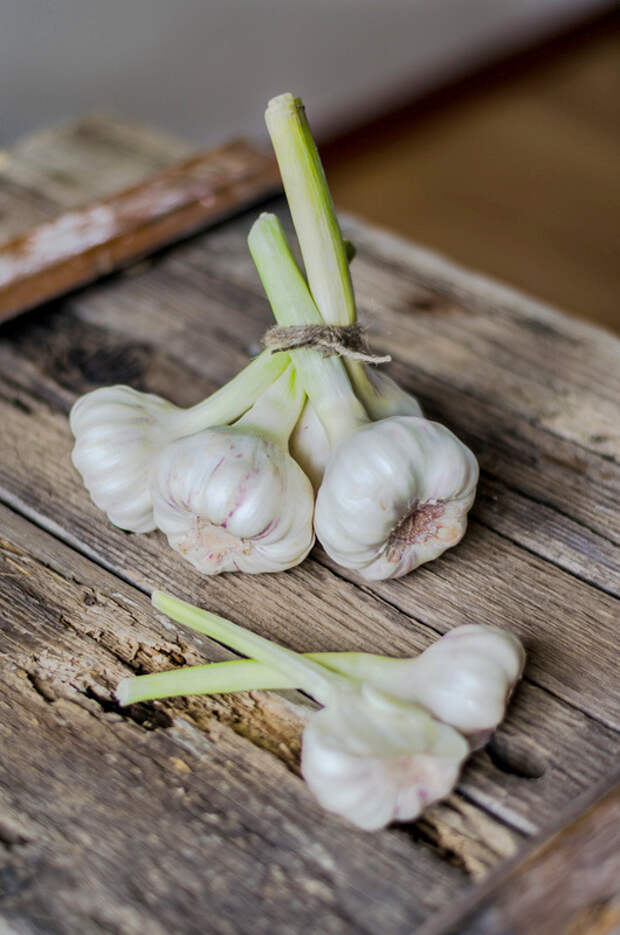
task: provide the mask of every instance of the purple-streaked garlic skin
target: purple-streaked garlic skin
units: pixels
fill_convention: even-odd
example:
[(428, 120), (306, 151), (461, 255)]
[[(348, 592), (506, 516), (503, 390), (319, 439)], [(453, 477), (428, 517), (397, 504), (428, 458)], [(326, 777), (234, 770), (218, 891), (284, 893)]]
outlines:
[(317, 537), (329, 555), (342, 566), (358, 570), (367, 579), (376, 580), (402, 576), (420, 565), (435, 558), (459, 542), (465, 532), (468, 512), (474, 500), (479, 468), (473, 453), (444, 425), (414, 416), (396, 416), (373, 423), (357, 431), (337, 447), (330, 460), (316, 500), (315, 527)]
[(125, 530), (142, 533), (155, 529), (149, 485), (149, 477), (154, 457), (174, 436), (170, 428), (179, 409), (171, 403), (156, 395), (139, 392), (127, 386), (119, 385), (97, 389), (79, 398), (70, 412), (70, 426), (76, 440), (72, 454), (73, 464), (81, 475), (93, 502), (106, 513), (113, 524)]
[(301, 562), (315, 543), (312, 526), (313, 492), (311, 484), (299, 466), (281, 447), (248, 428), (217, 427), (172, 442), (157, 458), (151, 478), (151, 492), (156, 526), (167, 536), (170, 545), (202, 573), (210, 575), (234, 571), (253, 573), (283, 571)]
[(344, 694), (310, 717), (302, 738), (301, 772), (310, 789), (324, 808), (339, 815), (365, 831), (379, 830), (393, 821), (409, 821), (418, 817), (425, 807), (445, 797), (452, 791), (469, 748), (465, 739), (449, 726), (437, 722), (422, 708), (398, 702), (372, 690), (371, 686), (363, 686), (361, 692)]

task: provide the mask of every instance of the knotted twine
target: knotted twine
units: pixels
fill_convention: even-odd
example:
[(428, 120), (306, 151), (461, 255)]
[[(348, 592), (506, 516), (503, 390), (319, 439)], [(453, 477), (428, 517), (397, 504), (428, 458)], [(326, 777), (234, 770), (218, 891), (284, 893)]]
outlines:
[(358, 322), (343, 326), (322, 324), (314, 325), (275, 326), (265, 333), (262, 340), (263, 345), (273, 353), (299, 348), (316, 348), (325, 357), (336, 355), (352, 360), (358, 360), (373, 364), (389, 363), (392, 359), (390, 355), (380, 356), (372, 354), (362, 325)]

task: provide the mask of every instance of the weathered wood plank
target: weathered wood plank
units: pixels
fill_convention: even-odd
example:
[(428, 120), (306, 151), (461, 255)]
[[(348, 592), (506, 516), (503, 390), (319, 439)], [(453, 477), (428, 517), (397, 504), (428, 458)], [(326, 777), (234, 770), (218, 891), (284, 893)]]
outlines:
[[(451, 867), (416, 839), (428, 837), (475, 875), (514, 850), (518, 837), (455, 795), (448, 805), (434, 807), (418, 830), (392, 829), (375, 836), (363, 835), (320, 811), (296, 773), (303, 708), (274, 694), (258, 693), (133, 706), (121, 717), (111, 694), (118, 679), (131, 672), (231, 657), (215, 643), (155, 616), (146, 597), (6, 509), (0, 507), (0, 657), (3, 674), (2, 707), (5, 738), (0, 825), (31, 846), (25, 869), (36, 854), (46, 871), (34, 889), (27, 879), (3, 905), (5, 914), (29, 919), (64, 860), (91, 866), (102, 853), (107, 854), (93, 890), (84, 893), (60, 931), (76, 931), (86, 904), (94, 912), (104, 898), (130, 910), (145, 909), (147, 919), (165, 925), (169, 917), (159, 903), (184, 882), (198, 892), (173, 927), (175, 931), (194, 931), (199, 913), (219, 906), (215, 880), (229, 873), (239, 900), (235, 910), (239, 930), (245, 930), (252, 901), (264, 897), (264, 865), (288, 867), (285, 877), (297, 895), (268, 905), (259, 931), (292, 931), (292, 918), (312, 931), (407, 930), (467, 883), (468, 875)], [(149, 897), (148, 870), (161, 862), (176, 867), (163, 892)], [(49, 893), (52, 921), (64, 903), (81, 891), (72, 873), (62, 882), (60, 903)], [(5, 854), (7, 873), (24, 872), (20, 846)], [(314, 880), (319, 874), (324, 886), (305, 884), (292, 868)], [(125, 890), (127, 877), (135, 881), (131, 900)], [(369, 885), (374, 873), (382, 877), (378, 888)], [(146, 845), (142, 834), (151, 825)]]
[(52, 221), (38, 226), (0, 248), (0, 322), (56, 296), (61, 295), (152, 253), (189, 234), (216, 222), (272, 194), (278, 189), (279, 181), (274, 160), (244, 141), (240, 140), (183, 161), (131, 188), (65, 213)]
[[(48, 218), (80, 206), (86, 201), (110, 196), (127, 187), (138, 184), (154, 173), (165, 169), (176, 161), (189, 157), (195, 151), (195, 146), (157, 131), (110, 116), (95, 115), (28, 135), (4, 152), (0, 169), (0, 190), (11, 189), (42, 199), (48, 206)], [(3, 224), (1, 242), (25, 232), (30, 225), (26, 217), (20, 228), (13, 227), (6, 233)]]
[(441, 912), (420, 929), (420, 935), (511, 935), (515, 932), (535, 932), (539, 935), (552, 935), (560, 931), (575, 935), (614, 935), (620, 927), (620, 791), (616, 778), (601, 791), (598, 784), (595, 803), (591, 794), (582, 797), (560, 816), (542, 839), (524, 848), (524, 853), (494, 874), (481, 889), (459, 900), (445, 912)]

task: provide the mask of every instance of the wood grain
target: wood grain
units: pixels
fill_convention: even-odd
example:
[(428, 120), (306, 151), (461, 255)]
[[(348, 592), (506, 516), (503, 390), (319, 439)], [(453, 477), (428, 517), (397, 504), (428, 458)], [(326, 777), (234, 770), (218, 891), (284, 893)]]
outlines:
[[(185, 931), (294, 931), (297, 924), (315, 933), (371, 931), (382, 924), (403, 933), (443, 902), (448, 891), (465, 888), (467, 876), (400, 831), (386, 831), (374, 838), (324, 816), (294, 769), (285, 768), (297, 764), (300, 730), (305, 712), (299, 695), (296, 704), (266, 693), (133, 706), (121, 714), (113, 699), (114, 686), (126, 673), (227, 658), (231, 655), (213, 642), (155, 618), (147, 597), (1, 507), (0, 576), (0, 656), (3, 682), (2, 723), (5, 750), (0, 781), (0, 839), (12, 833), (14, 846), (4, 857), (6, 874), (13, 874), (14, 888), (3, 901), (6, 918), (33, 918), (38, 911), (64, 931), (87, 931), (96, 921), (133, 932), (136, 888), (147, 894), (141, 931), (176, 930), (181, 917)], [(484, 834), (504, 854), (514, 852), (513, 837), (491, 820), (468, 823), (466, 814), (452, 831), (465, 848), (469, 836), (476, 861), (498, 859), (481, 838)], [(447, 837), (452, 825), (430, 818), (426, 826)], [(94, 883), (86, 889), (80, 884), (84, 867)], [(251, 906), (262, 899), (261, 920), (257, 923)], [(379, 888), (370, 884), (375, 874), (382, 882)]]
[(620, 832), (620, 777), (617, 770), (615, 776), (582, 797), (554, 822), (554, 826), (543, 840), (524, 848), (524, 853), (493, 875), (478, 893), (468, 894), (446, 912), (442, 912), (420, 928), (420, 935), (503, 935), (535, 932), (539, 935), (554, 935), (559, 931), (572, 935), (613, 935), (620, 929), (620, 851), (618, 847)]
[[(468, 535), (458, 548), (401, 581), (368, 584), (333, 566), (319, 548), (302, 566), (281, 575), (200, 577), (155, 534), (137, 537), (112, 528), (92, 505), (70, 463), (69, 407), (78, 395), (103, 383), (128, 383), (188, 406), (218, 387), (246, 362), (271, 318), (244, 243), (252, 218), (248, 214), (171, 249), (154, 260), (6, 324), (0, 333), (0, 487), (3, 573), (0, 577), (1, 649), (12, 689), (22, 705), (6, 722), (12, 738), (28, 728), (28, 751), (15, 742), (6, 835), (17, 841), (6, 850), (10, 879), (32, 880), (35, 864), (44, 868), (43, 883), (18, 885), (6, 917), (35, 929), (48, 890), (55, 887), (50, 910), (58, 931), (134, 931), (144, 912), (153, 930), (197, 931), (250, 931), (253, 902), (268, 894), (263, 931), (410, 931), (506, 859), (579, 795), (610, 774), (619, 755), (617, 613), (620, 468), (613, 411), (620, 345), (608, 336), (347, 217), (345, 229), (360, 251), (352, 269), (361, 309), (372, 326), (377, 349), (389, 348), (395, 359), (390, 371), (420, 397), (429, 415), (440, 418), (473, 446), (484, 472)], [(148, 705), (121, 717), (110, 698), (114, 680), (128, 670), (151, 671), (201, 659), (224, 658), (222, 649), (152, 616), (143, 592), (164, 586), (298, 650), (363, 649), (401, 655), (416, 653), (459, 622), (478, 621), (504, 626), (523, 638), (529, 655), (526, 675), (492, 744), (470, 759), (455, 794), (414, 825), (365, 838), (318, 812), (297, 776), (299, 734), (306, 709), (300, 696), (257, 695)], [(120, 151), (113, 178), (130, 177), (132, 138), (139, 167), (178, 155), (167, 142), (117, 129), (100, 122), (86, 137), (95, 162)], [(73, 165), (68, 136), (55, 148), (54, 135), (30, 148), (38, 156), (0, 188), (10, 218), (16, 217), (26, 178), (35, 199), (56, 198), (45, 169), (46, 147), (58, 173)], [(77, 817), (60, 797), (70, 771), (75, 778)], [(76, 853), (92, 874), (92, 886), (81, 886), (71, 864)], [(87, 201), (91, 176), (85, 171), (71, 197)], [(135, 808), (151, 785), (155, 791), (142, 816)], [(339, 870), (315, 869), (325, 850)], [(43, 802), (44, 779), (49, 779), (53, 806)], [(43, 780), (33, 765), (48, 751)], [(96, 867), (97, 834), (106, 859)], [(105, 777), (106, 794), (98, 801), (99, 773)]]
[(216, 150), (194, 156), (137, 185), (107, 198), (59, 215), (55, 220), (33, 228), (0, 248), (0, 321), (78, 287), (155, 251), (273, 193), (279, 182), (274, 161), (244, 141), (236, 141)]

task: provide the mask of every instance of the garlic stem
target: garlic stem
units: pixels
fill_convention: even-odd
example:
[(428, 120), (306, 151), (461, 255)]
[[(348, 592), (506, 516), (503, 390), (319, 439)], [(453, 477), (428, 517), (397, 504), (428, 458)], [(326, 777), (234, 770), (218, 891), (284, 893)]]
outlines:
[(179, 438), (202, 430), (210, 426), (226, 424), (239, 417), (275, 382), (290, 364), (289, 354), (281, 352), (273, 354), (266, 350), (262, 352), (225, 385), (201, 402), (186, 410), (177, 410), (169, 417), (174, 430), (174, 437)]
[[(284, 187), (305, 267), (310, 291), (323, 320), (328, 324), (345, 325), (355, 322), (357, 317), (349, 264), (355, 254), (355, 247), (349, 242), (343, 240), (319, 154), (308, 123), (302, 101), (288, 92), (269, 101), (265, 118), (280, 170)], [(413, 399), (394, 384), (394, 390), (387, 399), (373, 378), (371, 369), (361, 361), (345, 360), (345, 366), (356, 394), (364, 404), (371, 419), (376, 420), (394, 415), (422, 415), (421, 411)]]
[(155, 590), (151, 596), (153, 606), (174, 620), (198, 632), (205, 634), (232, 649), (250, 657), (281, 672), (285, 677), (293, 679), (296, 687), (307, 691), (318, 701), (323, 704), (327, 703), (331, 695), (331, 686), (342, 681), (341, 677), (322, 668), (319, 664), (212, 613), (194, 606), (162, 591)]
[(239, 419), (234, 423), (235, 427), (253, 430), (286, 450), (291, 433), (300, 416), (305, 400), (305, 392), (293, 366), (289, 366), (256, 401), (252, 407)]
[[(323, 321), (291, 252), (282, 227), (277, 217), (263, 212), (252, 227), (248, 237), (249, 247), (277, 322), (282, 325), (299, 325), (322, 324)], [(301, 348), (289, 352), (307, 393), (328, 435), (332, 448), (344, 438), (368, 423), (368, 417), (354, 393), (342, 361), (336, 357), (323, 358), (313, 349)]]
[(302, 101), (288, 92), (271, 100), (268, 105), (265, 118), (278, 163), (285, 191), (303, 258), (310, 291), (325, 322), (336, 324), (346, 324), (355, 321), (355, 306), (346, 251), (319, 155), (308, 124)]
[(183, 695), (228, 693), (242, 691), (299, 687), (291, 684), (291, 677), (269, 666), (252, 659), (244, 659), (189, 667), (127, 678), (119, 683), (116, 693), (118, 701), (123, 706), (139, 702)]
[[(126, 705), (149, 700), (189, 695), (228, 693), (242, 691), (288, 689), (297, 689), (302, 687), (290, 673), (254, 659), (240, 659), (188, 667), (127, 678), (120, 682), (116, 692), (120, 705)], [(377, 669), (384, 663), (388, 664), (387, 676), (391, 673), (390, 664), (402, 661), (365, 653), (349, 652), (304, 653), (302, 658), (318, 664), (328, 670), (355, 680), (372, 681), (372, 677), (377, 675)], [(412, 660), (401, 660), (409, 665)]]

